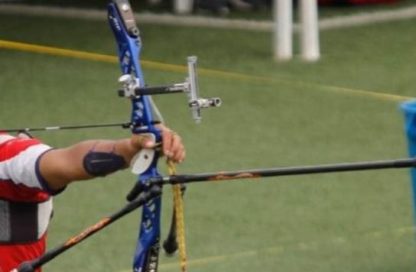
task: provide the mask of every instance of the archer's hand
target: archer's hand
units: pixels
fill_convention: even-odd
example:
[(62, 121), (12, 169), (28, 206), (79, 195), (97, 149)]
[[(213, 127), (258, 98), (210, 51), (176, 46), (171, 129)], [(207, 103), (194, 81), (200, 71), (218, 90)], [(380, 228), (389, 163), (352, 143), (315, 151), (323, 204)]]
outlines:
[[(185, 148), (179, 135), (165, 126), (160, 124), (156, 126), (161, 132), (162, 140), (162, 150), (163, 154), (170, 160), (176, 163), (180, 163), (184, 160), (186, 155)], [(149, 149), (156, 148), (157, 144), (153, 140), (153, 139), (145, 135), (135, 134), (131, 136), (131, 141), (134, 146), (140, 150), (140, 149), (144, 148)]]

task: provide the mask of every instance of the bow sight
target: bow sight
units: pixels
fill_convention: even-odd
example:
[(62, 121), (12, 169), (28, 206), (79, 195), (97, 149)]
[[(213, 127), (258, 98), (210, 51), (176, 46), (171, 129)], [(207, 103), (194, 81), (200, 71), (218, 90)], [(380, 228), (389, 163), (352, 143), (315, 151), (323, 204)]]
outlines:
[(148, 87), (146, 86), (140, 86), (140, 80), (131, 74), (125, 74), (120, 77), (119, 81), (122, 85), (122, 89), (118, 91), (118, 95), (121, 97), (131, 98), (143, 95), (151, 95), (164, 94), (179, 93), (183, 92), (187, 94), (188, 98), (188, 105), (191, 109), (193, 117), (196, 123), (200, 123), (202, 118), (201, 115), (201, 109), (212, 107), (219, 107), (222, 103), (221, 99), (217, 97), (211, 98), (203, 98), (199, 97), (198, 83), (196, 67), (197, 65), (197, 56), (190, 56), (187, 58), (188, 76), (185, 81), (186, 82), (177, 83), (170, 85)]

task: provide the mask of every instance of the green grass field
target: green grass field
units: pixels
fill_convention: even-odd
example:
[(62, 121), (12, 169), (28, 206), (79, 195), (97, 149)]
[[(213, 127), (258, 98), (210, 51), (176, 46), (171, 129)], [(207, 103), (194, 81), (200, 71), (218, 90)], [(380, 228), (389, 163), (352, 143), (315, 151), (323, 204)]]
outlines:
[[(416, 36), (415, 19), (348, 29), (321, 32), (323, 58), (316, 64), (305, 63), (298, 59), (283, 64), (271, 61), (271, 35), (267, 33), (149, 25), (140, 25), (144, 44), (142, 59), (182, 66), (187, 55), (195, 54), (199, 57), (201, 92), (207, 96), (220, 96), (223, 100), (223, 107), (205, 111), (202, 125), (193, 124), (183, 95), (157, 97), (156, 101), (170, 126), (181, 134), (187, 147), (187, 161), (179, 167), (179, 173), (194, 173), (211, 171), (394, 158), (405, 157), (407, 152), (399, 103), (415, 94)], [(416, 270), (416, 256), (409, 176), (407, 170), (384, 171), (306, 176), (190, 185), (186, 194), (185, 213), (190, 272), (212, 271), (357, 272), (400, 272)], [(0, 48), (1, 127), (13, 127), (124, 121), (129, 117), (130, 105), (116, 95), (119, 65), (9, 50)], [(55, 215), (51, 225), (49, 246), (56, 245), (124, 204), (124, 197), (133, 184), (134, 176), (127, 171), (103, 179), (71, 186), (61, 195), (55, 198)], [(17, 41), (115, 55), (115, 44), (107, 23), (40, 17), (1, 15), (0, 20), (0, 39)], [(139, 217), (138, 213), (127, 217), (45, 266), (44, 271), (129, 271), (137, 233)], [(128, 137), (128, 132), (116, 128), (35, 134), (53, 146), (62, 147), (83, 139)], [(147, 83), (151, 85), (182, 81), (186, 74), (167, 70), (162, 64), (159, 69), (143, 66)], [(162, 232), (166, 235), (171, 209), (170, 188), (165, 188)], [(160, 271), (180, 271), (177, 259), (161, 255)], [(220, 71), (235, 73), (233, 77)]]

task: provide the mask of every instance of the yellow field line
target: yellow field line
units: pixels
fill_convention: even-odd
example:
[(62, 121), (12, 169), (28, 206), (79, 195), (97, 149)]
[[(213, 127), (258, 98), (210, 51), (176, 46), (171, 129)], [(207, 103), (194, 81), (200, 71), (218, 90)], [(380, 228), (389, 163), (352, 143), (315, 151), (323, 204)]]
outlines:
[[(213, 77), (252, 82), (266, 83), (271, 84), (278, 82), (283, 82), (295, 85), (311, 88), (316, 88), (336, 93), (346, 94), (377, 99), (379, 100), (392, 101), (398, 102), (412, 99), (412, 97), (370, 91), (336, 86), (320, 84), (308, 82), (297, 81), (289, 79), (279, 79), (267, 77), (249, 75), (241, 73), (230, 72), (203, 68), (198, 68), (199, 74)], [(61, 48), (4, 40), (0, 40), (0, 48), (5, 49), (36, 53), (73, 58), (92, 61), (111, 63), (118, 63), (118, 57), (110, 55)], [(140, 60), (143, 67), (151, 69), (182, 73), (186, 73), (187, 69), (186, 66), (158, 62), (145, 60)]]
[[(292, 250), (298, 251), (317, 250), (321, 247), (327, 245), (334, 245), (341, 246), (345, 244), (350, 243), (354, 240), (360, 240), (365, 239), (376, 240), (385, 238), (387, 236), (393, 236), (399, 238), (403, 236), (415, 233), (415, 226), (408, 226), (390, 230), (369, 232), (356, 237), (356, 239), (348, 239), (345, 237), (334, 237), (327, 240), (320, 241), (300, 242), (279, 246), (275, 246), (261, 249), (238, 252), (231, 254), (213, 256), (190, 260), (188, 261), (188, 265), (191, 267), (207, 265), (226, 261), (232, 259), (238, 259), (259, 256), (263, 254), (274, 255), (278, 255), (286, 252)], [(159, 269), (165, 271), (174, 269), (179, 270), (179, 262), (169, 262), (171, 263), (159, 264)], [(130, 272), (132, 269), (124, 269), (117, 272)]]
[(0, 48), (7, 49), (22, 51), (27, 52), (38, 53), (51, 55), (58, 56), (88, 60), (94, 61), (115, 63), (118, 61), (115, 56), (105, 55), (80, 51), (67, 49), (58, 48), (39, 45), (23, 43), (3, 40), (0, 40)]

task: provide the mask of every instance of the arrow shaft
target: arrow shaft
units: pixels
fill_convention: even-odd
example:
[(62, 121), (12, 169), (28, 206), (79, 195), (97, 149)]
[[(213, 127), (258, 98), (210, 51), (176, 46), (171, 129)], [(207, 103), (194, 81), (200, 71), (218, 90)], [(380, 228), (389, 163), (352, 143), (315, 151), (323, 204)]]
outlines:
[(65, 130), (86, 129), (98, 128), (113, 127), (120, 127), (125, 129), (130, 128), (131, 123), (129, 122), (125, 122), (127, 123), (115, 123), (95, 124), (75, 125), (61, 126), (57, 126), (37, 127), (21, 128), (5, 129), (1, 129), (0, 127), (0, 131), (12, 133), (20, 132), (24, 131), (25, 132), (46, 131)]

